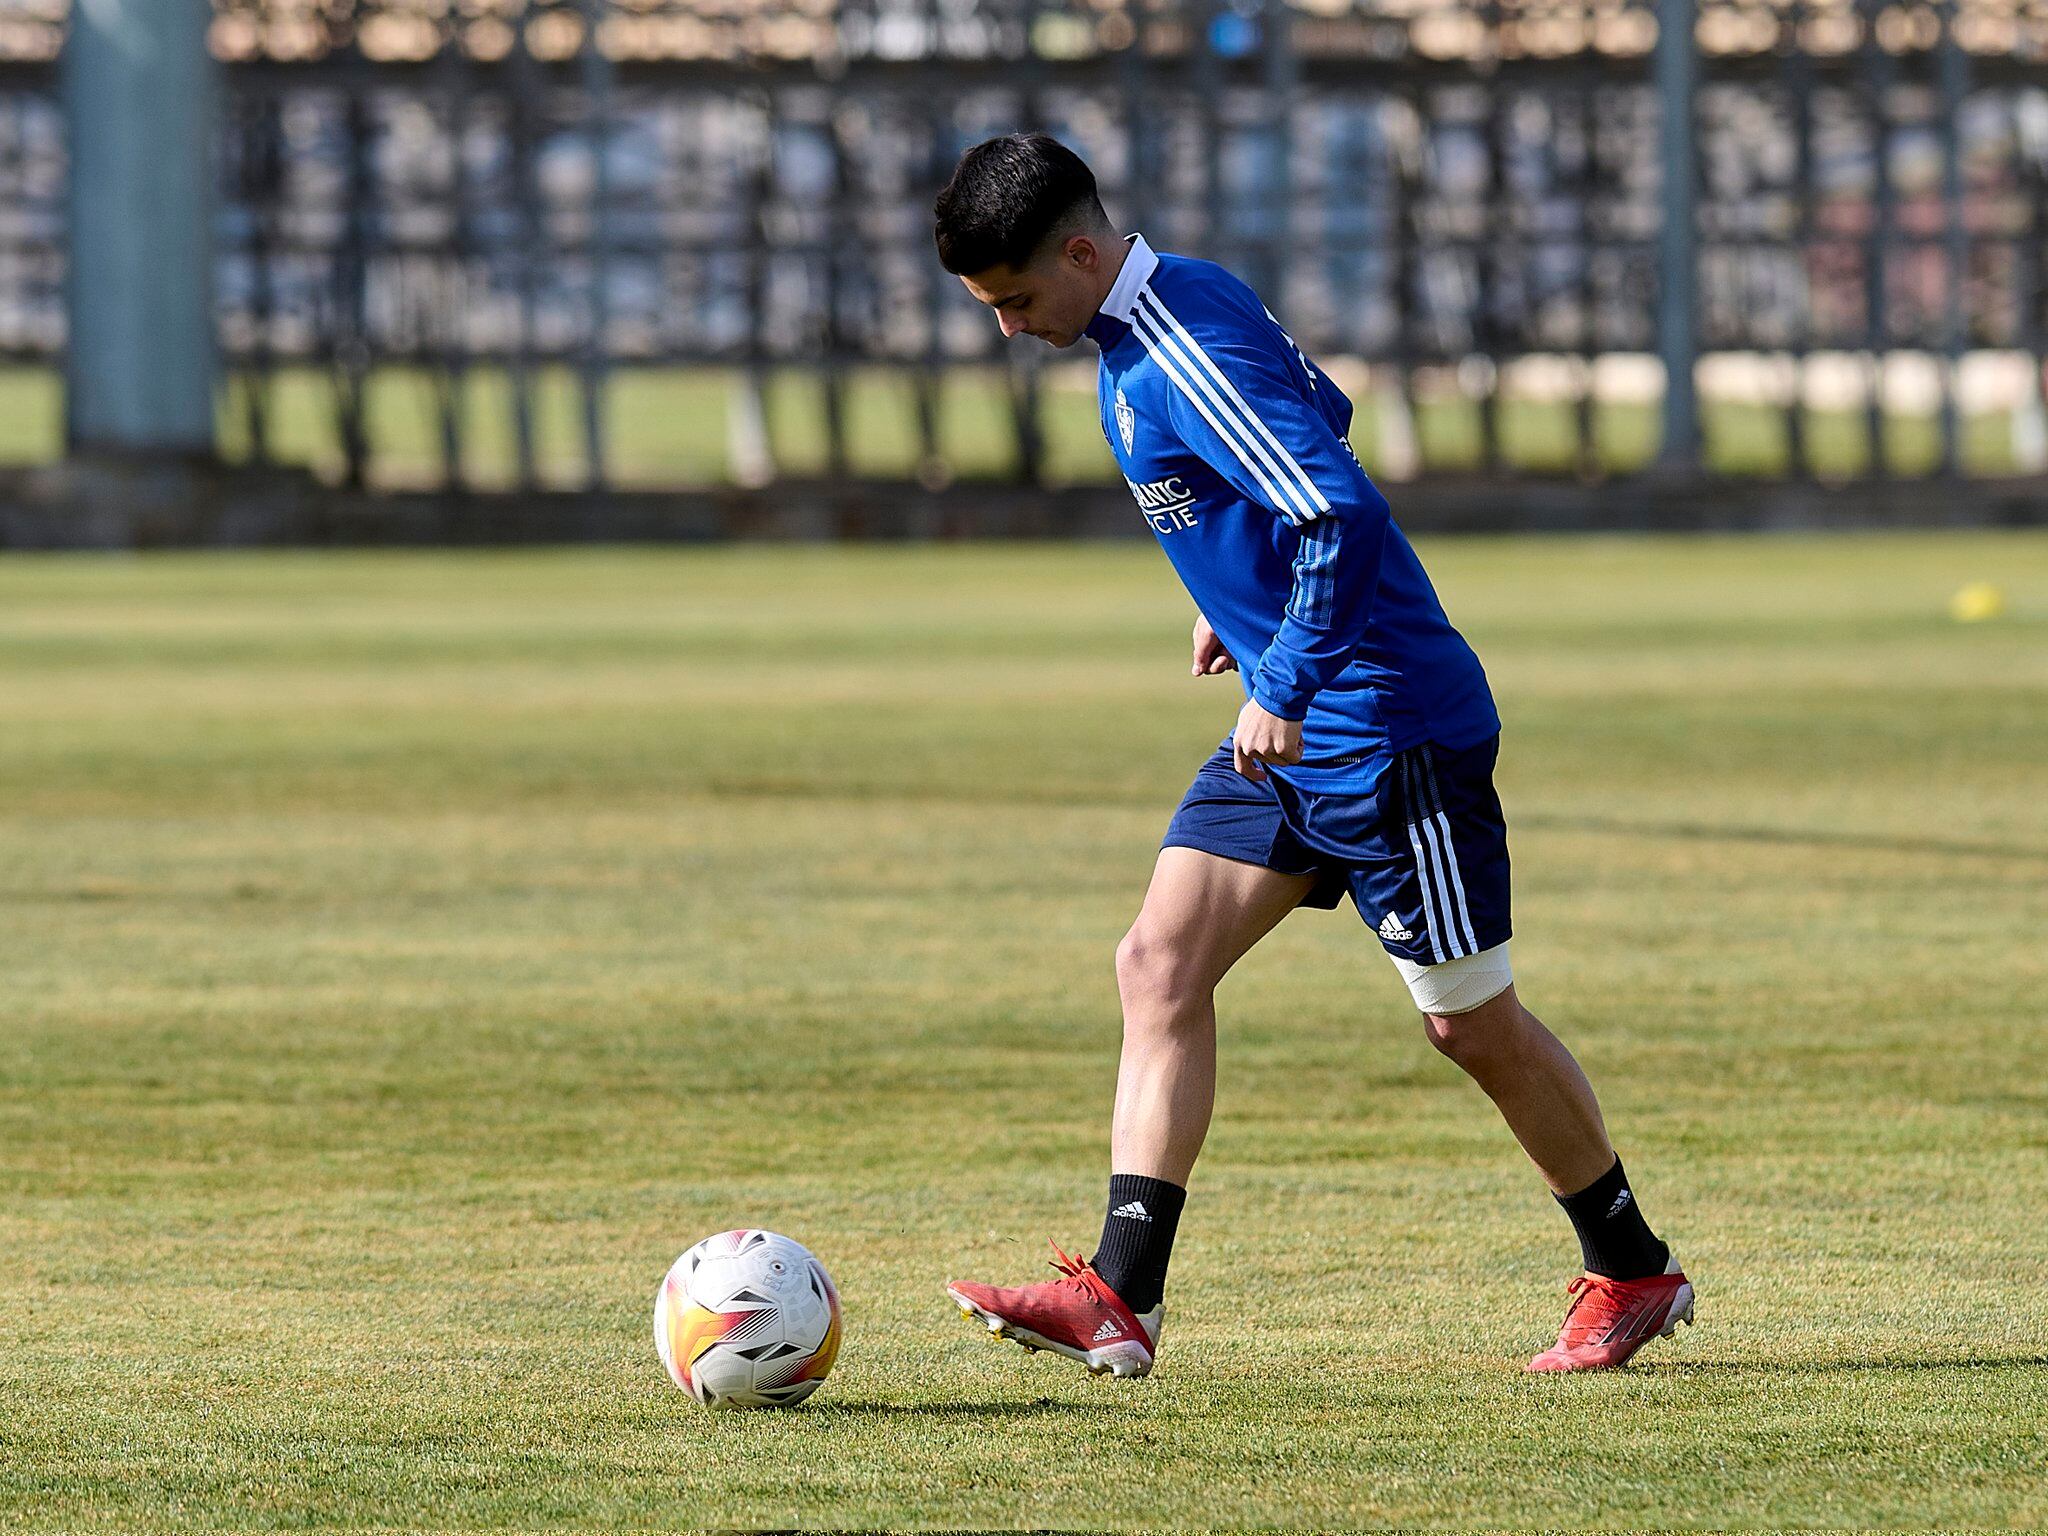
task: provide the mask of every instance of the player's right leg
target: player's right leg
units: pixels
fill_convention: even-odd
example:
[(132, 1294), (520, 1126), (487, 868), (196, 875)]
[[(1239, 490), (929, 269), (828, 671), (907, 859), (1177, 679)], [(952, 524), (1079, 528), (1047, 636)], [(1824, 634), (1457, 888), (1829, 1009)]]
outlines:
[(1123, 1018), (1123, 1036), (1112, 1137), (1113, 1171), (1185, 1185), (1209, 1128), (1215, 1084), (1215, 988), (1233, 965), (1305, 898), (1316, 883), (1312, 875), (1291, 874), (1184, 846), (1162, 848), (1140, 914), (1116, 950), (1116, 973)]
[(1316, 880), (1186, 846), (1162, 848), (1141, 913), (1117, 950), (1117, 977), (1125, 1022), (1113, 1132), (1110, 1212), (1095, 1263), (1084, 1263), (1054, 1249), (1059, 1280), (1006, 1289), (956, 1281), (947, 1290), (966, 1315), (980, 1320), (991, 1334), (1079, 1361), (1095, 1372), (1138, 1377), (1150, 1371), (1163, 1317), (1159, 1293), (1185, 1184), (1208, 1129), (1215, 1088), (1215, 987), (1232, 965), (1309, 894)]

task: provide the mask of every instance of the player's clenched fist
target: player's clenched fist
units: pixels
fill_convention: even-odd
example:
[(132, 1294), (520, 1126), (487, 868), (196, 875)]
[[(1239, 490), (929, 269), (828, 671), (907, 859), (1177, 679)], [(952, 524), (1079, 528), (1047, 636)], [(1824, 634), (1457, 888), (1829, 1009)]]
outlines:
[(1263, 782), (1266, 776), (1263, 764), (1274, 763), (1285, 765), (1298, 763), (1301, 758), (1301, 722), (1286, 720), (1266, 710), (1255, 700), (1248, 700), (1240, 713), (1232, 739), (1234, 767), (1239, 774), (1256, 782)]
[(1197, 677), (1217, 675), (1236, 669), (1236, 662), (1228, 653), (1206, 618), (1198, 613), (1192, 636), (1192, 674)]

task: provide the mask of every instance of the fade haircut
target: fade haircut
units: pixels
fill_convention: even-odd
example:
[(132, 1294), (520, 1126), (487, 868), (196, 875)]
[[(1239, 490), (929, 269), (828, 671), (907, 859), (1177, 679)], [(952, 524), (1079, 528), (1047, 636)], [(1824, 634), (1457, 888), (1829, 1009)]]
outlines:
[(1107, 224), (1093, 173), (1075, 153), (1046, 133), (1028, 133), (993, 138), (967, 150), (934, 205), (936, 245), (942, 266), (954, 275), (973, 274), (1001, 265), (1022, 270), (1053, 236), (1073, 228)]

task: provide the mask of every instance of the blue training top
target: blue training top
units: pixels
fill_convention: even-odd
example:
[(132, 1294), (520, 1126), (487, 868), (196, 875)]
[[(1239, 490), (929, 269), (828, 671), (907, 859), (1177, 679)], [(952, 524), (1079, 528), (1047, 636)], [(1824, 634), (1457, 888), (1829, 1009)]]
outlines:
[(1100, 345), (1099, 393), (1102, 428), (1142, 512), (1188, 591), (1240, 668), (1247, 694), (1277, 716), (1303, 722), (1303, 761), (1274, 771), (1304, 790), (1362, 793), (1371, 788), (1395, 754), (1427, 741), (1457, 750), (1497, 734), (1500, 722), (1478, 657), (1450, 623), (1421, 564), (1345, 441), (1354, 409), (1345, 394), (1313, 367), (1246, 284), (1214, 263), (1154, 252), (1135, 235), (1111, 293), (1085, 332)]

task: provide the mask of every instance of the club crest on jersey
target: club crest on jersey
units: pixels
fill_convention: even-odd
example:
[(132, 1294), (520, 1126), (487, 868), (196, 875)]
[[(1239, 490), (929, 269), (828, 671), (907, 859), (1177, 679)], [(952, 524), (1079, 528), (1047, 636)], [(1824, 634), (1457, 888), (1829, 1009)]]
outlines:
[(1114, 404), (1115, 414), (1121, 439), (1127, 454), (1133, 451), (1135, 419), (1135, 414), (1120, 387), (1116, 393)]

